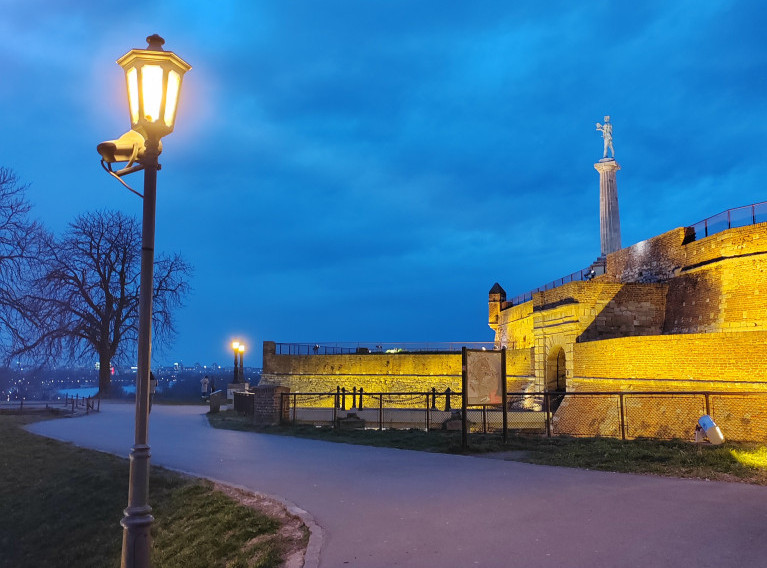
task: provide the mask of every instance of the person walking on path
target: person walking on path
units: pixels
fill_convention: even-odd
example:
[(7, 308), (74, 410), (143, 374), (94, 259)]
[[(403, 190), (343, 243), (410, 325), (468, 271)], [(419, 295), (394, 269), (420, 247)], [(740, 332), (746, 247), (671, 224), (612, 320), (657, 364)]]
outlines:
[(204, 400), (207, 396), (208, 396), (209, 392), (208, 390), (210, 382), (208, 376), (206, 375), (201, 381), (201, 395)]

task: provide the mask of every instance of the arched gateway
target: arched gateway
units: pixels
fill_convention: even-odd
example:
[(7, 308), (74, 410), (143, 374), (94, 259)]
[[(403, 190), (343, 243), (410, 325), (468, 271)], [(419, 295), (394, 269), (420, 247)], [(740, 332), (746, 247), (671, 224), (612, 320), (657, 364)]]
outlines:
[(545, 390), (554, 393), (562, 393), (562, 395), (556, 396), (552, 396), (550, 400), (550, 407), (552, 412), (556, 410), (563, 400), (567, 385), (566, 380), (567, 375), (566, 370), (566, 357), (565, 350), (560, 346), (551, 349), (547, 358), (545, 384)]

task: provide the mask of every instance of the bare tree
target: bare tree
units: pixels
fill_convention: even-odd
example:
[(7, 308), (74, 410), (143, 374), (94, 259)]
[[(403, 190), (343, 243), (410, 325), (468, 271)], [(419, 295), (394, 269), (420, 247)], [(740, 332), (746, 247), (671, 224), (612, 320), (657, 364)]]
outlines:
[[(100, 211), (82, 214), (73, 221), (61, 239), (48, 238), (43, 248), (42, 270), (34, 283), (34, 291), (27, 296), (27, 312), (31, 314), (29, 332), (20, 350), (33, 353), (48, 359), (65, 358), (75, 361), (97, 356), (99, 363), (99, 392), (106, 396), (109, 392), (111, 381), (110, 371), (113, 361), (119, 361), (134, 353), (138, 334), (138, 319), (141, 231), (137, 220), (114, 211)], [(174, 336), (173, 312), (180, 306), (189, 288), (188, 280), (192, 268), (178, 255), (157, 255), (154, 272), (153, 319), (154, 343), (163, 343)]]
[(0, 166), (0, 337), (4, 346), (10, 351), (12, 345), (16, 343), (19, 337), (19, 331), (23, 327), (26, 315), (21, 300), (28, 277), (35, 269), (39, 257), (42, 232), (40, 225), (29, 218), (30, 206), (24, 196), (27, 186), (21, 184), (12, 170)]

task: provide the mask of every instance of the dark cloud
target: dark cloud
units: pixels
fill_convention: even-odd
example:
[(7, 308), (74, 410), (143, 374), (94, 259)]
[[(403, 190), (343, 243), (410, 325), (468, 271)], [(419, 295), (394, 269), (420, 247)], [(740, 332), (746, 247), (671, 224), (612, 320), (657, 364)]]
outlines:
[(141, 203), (100, 172), (94, 149), (99, 141), (117, 136), (128, 127), (121, 73), (113, 61), (155, 31), (165, 36), (166, 45), (194, 65), (184, 87), (176, 132), (165, 140), (159, 191), (157, 229), (158, 250), (181, 251), (196, 267), (195, 292), (181, 316), (177, 346), (168, 355), (187, 362), (225, 360), (228, 334), (239, 333), (255, 341), (381, 340), (484, 340), (491, 336), (486, 323), (486, 292), (498, 280), (512, 296), (588, 265), (598, 254), (598, 178), (592, 164), (601, 156), (601, 139), (593, 124), (609, 113), (614, 121), (624, 245), (733, 207), (763, 200), (767, 57), (763, 37), (764, 8), (756, 2), (712, 1), (618, 3), (524, 2), (302, 1), (140, 2), (128, 17), (122, 4), (107, 1), (98, 12), (78, 1), (8, 3), (1, 0), (0, 47), (4, 71), (0, 100), (6, 109), (0, 159), (32, 184), (32, 198), (42, 219), (57, 231), (81, 210), (110, 207), (139, 215)]

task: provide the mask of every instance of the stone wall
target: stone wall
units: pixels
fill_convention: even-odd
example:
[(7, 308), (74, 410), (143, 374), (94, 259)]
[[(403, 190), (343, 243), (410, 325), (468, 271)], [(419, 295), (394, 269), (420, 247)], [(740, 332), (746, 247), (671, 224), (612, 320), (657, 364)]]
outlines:
[[(287, 386), (292, 392), (313, 393), (335, 393), (337, 387), (345, 387), (350, 393), (353, 388), (363, 388), (366, 393), (391, 392), (425, 392), (435, 388), (439, 393), (449, 388), (460, 393), (462, 377), (460, 352), (425, 353), (379, 353), (332, 355), (276, 355), (275, 342), (264, 341), (264, 363), (261, 384)], [(533, 361), (532, 348), (515, 350), (507, 349), (506, 365), (507, 369), (507, 387), (510, 393), (526, 390), (531, 383), (533, 372)], [(325, 403), (330, 404), (330, 398)]]
[(767, 390), (767, 332), (747, 332), (665, 335), (642, 337), (628, 337), (576, 344), (574, 348), (574, 369), (573, 390), (600, 390), (604, 391), (625, 390), (680, 390), (695, 391), (718, 390)]
[(606, 275), (598, 277), (608, 281), (619, 282), (651, 283), (664, 282), (676, 275), (679, 269), (687, 264), (687, 251), (684, 244), (691, 240), (690, 229), (684, 228), (678, 228), (671, 231), (622, 249), (607, 256), (606, 263)]
[(260, 385), (251, 390), (254, 394), (253, 403), (253, 423), (259, 425), (274, 425), (279, 424), (282, 419), (287, 419), (287, 412), (286, 408), (283, 404), (283, 394), (289, 393), (290, 389), (284, 386), (267, 385), (263, 386)]

